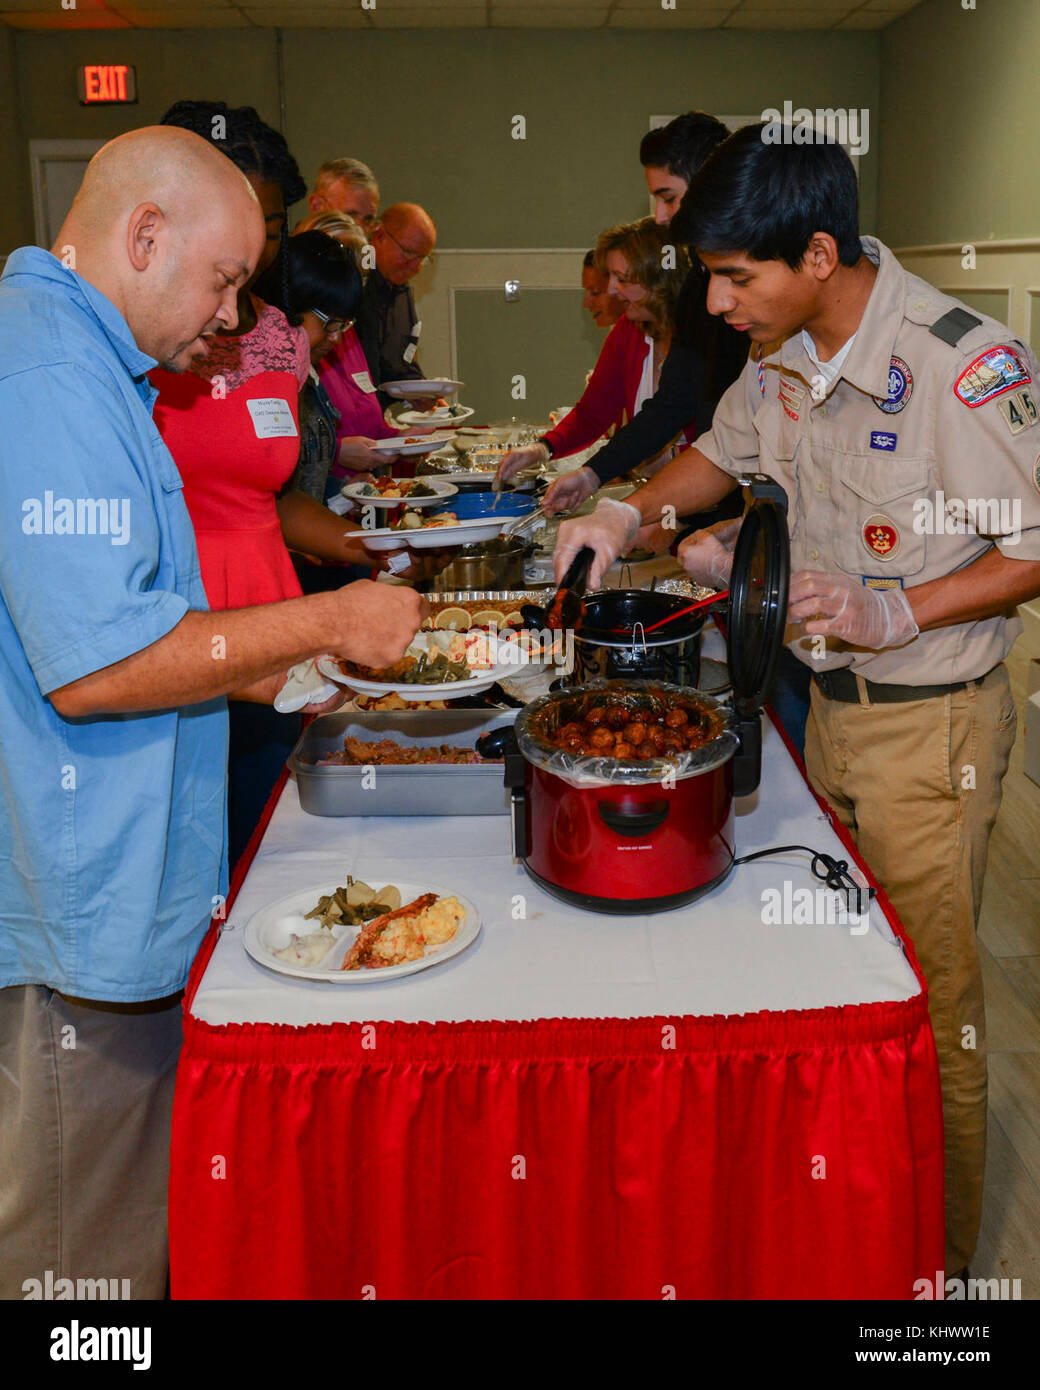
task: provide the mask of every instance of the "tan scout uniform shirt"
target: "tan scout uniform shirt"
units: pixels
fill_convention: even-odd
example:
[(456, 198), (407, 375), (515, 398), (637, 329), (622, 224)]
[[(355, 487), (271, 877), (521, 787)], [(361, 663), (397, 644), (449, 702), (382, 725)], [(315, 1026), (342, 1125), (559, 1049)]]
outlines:
[[(696, 447), (723, 471), (740, 474), (754, 462), (788, 490), (792, 571), (842, 572), (859, 582), (908, 588), (958, 571), (996, 545), (1009, 558), (1040, 562), (1040, 370), (1030, 349), (995, 320), (976, 314), (905, 270), (884, 244), (864, 236), (863, 250), (879, 269), (856, 339), (836, 381), (829, 388), (796, 335), (755, 355), (716, 409), (712, 429), (697, 440)], [(812, 639), (800, 636), (791, 649), (816, 670), (850, 667), (872, 681), (901, 684), (944, 684), (981, 677), (1005, 657), (1022, 626), (1012, 610), (1011, 617), (997, 616), (924, 632), (901, 648), (872, 652), (829, 637), (826, 654), (814, 661)], [(929, 330), (953, 310), (961, 313), (940, 326), (955, 346)], [(985, 506), (967, 512), (957, 504), (981, 499)]]

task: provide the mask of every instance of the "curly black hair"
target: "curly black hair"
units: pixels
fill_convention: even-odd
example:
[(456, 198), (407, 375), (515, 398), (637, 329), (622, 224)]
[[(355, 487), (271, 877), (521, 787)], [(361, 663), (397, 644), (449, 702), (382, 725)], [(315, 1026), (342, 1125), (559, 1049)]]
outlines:
[[(282, 134), (264, 122), (252, 106), (231, 108), (225, 102), (181, 100), (173, 104), (162, 116), (160, 124), (187, 129), (207, 140), (229, 157), (244, 174), (253, 175), (280, 185), (287, 208), (305, 196), (307, 186)], [(223, 128), (220, 138), (214, 135), (216, 117), (222, 118)]]

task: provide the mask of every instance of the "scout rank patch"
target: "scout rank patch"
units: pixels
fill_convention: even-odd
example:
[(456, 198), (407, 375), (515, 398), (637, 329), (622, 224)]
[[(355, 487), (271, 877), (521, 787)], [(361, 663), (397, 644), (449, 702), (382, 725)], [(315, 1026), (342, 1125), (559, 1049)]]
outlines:
[(886, 413), (898, 413), (908, 404), (912, 395), (914, 382), (910, 366), (902, 359), (894, 355), (890, 362), (887, 399), (876, 396), (872, 398), (877, 406)]
[(871, 553), (883, 560), (891, 559), (897, 554), (900, 547), (899, 533), (891, 518), (883, 514), (875, 514), (868, 519), (863, 528), (862, 537), (864, 544)]
[(785, 413), (794, 421), (798, 421), (800, 417), (800, 409), (806, 393), (804, 388), (794, 380), (781, 374), (778, 392), (778, 397)]
[(1010, 346), (1002, 345), (990, 349), (974, 360), (961, 374), (954, 386), (955, 393), (962, 402), (971, 408), (976, 408), (990, 400), (1007, 392), (1020, 385), (1031, 381), (1031, 376), (1019, 357)]
[(1005, 420), (1011, 434), (1015, 435), (1037, 423), (1038, 415), (1037, 406), (1028, 390), (1023, 389), (1007, 395), (997, 403), (997, 408)]

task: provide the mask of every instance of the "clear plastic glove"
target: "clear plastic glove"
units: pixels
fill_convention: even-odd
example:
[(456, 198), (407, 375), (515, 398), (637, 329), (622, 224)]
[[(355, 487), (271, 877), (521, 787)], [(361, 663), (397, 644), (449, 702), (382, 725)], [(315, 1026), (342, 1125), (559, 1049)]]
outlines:
[(510, 478), (523, 469), (547, 462), (550, 456), (548, 448), (544, 443), (536, 442), (535, 444), (509, 450), (503, 457), (498, 467), (494, 485), (496, 490), (500, 489)]
[(574, 510), (590, 497), (601, 485), (598, 476), (587, 466), (576, 471), (556, 479), (547, 490), (542, 502), (542, 510), (545, 515), (551, 516)]
[(553, 558), (555, 576), (558, 584), (583, 545), (591, 547), (596, 554), (590, 570), (588, 588), (594, 590), (601, 586), (607, 569), (622, 554), (630, 548), (643, 521), (637, 508), (627, 503), (606, 498), (601, 499), (591, 515), (563, 522), (560, 526)]
[(735, 544), (742, 522), (742, 518), (734, 518), (717, 523), (711, 527), (695, 531), (680, 544), (677, 554), (680, 564), (694, 582), (703, 586), (721, 590), (729, 587)]
[(850, 576), (802, 571), (792, 577), (789, 596), (789, 617), (792, 622), (804, 622), (805, 634), (837, 637), (852, 645), (877, 650), (904, 645), (920, 632), (905, 593), (901, 588), (873, 588)]

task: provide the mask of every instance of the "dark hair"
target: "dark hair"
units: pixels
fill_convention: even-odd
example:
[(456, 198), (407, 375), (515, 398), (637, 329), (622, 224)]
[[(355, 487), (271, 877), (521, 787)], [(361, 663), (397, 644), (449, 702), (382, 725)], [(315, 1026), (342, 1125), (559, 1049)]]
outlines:
[(583, 269), (595, 268), (595, 249), (590, 249), (585, 254), (583, 261)]
[(652, 130), (642, 138), (639, 153), (641, 165), (667, 168), (670, 172), (689, 183), (706, 159), (729, 135), (729, 129), (717, 118), (701, 111), (691, 111), (676, 117), (665, 126)]
[(711, 156), (691, 184), (671, 225), (674, 236), (698, 251), (743, 252), (757, 260), (783, 260), (794, 270), (801, 264), (814, 232), (826, 232), (835, 239), (841, 265), (854, 266), (862, 253), (858, 227), (858, 191), (855, 171), (847, 152), (834, 141), (794, 145), (791, 128), (775, 123), (749, 125), (732, 134)]
[(299, 324), (306, 310), (318, 309), (332, 318), (348, 320), (355, 317), (360, 303), (362, 280), (353, 255), (335, 239), (323, 232), (313, 230), (292, 236), (280, 256), (285, 256), (284, 266), (277, 261), (268, 268), (255, 287), (257, 294), (267, 302), (282, 310), (291, 324)]
[[(287, 208), (303, 198), (307, 190), (306, 184), (282, 134), (261, 120), (255, 108), (248, 106), (230, 108), (225, 102), (181, 100), (173, 104), (161, 118), (160, 124), (187, 129), (204, 138), (229, 157), (243, 173), (279, 184)], [(217, 139), (214, 134), (214, 122), (217, 117), (223, 118), (223, 135)]]

